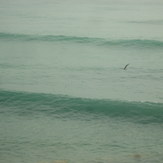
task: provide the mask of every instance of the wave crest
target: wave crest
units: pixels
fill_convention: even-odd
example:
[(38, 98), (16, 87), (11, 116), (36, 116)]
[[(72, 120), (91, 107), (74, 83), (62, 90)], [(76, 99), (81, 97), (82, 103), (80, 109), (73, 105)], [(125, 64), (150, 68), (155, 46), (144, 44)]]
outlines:
[(92, 115), (96, 117), (112, 117), (112, 118), (116, 117), (125, 118), (125, 120), (130, 119), (130, 120), (142, 123), (163, 123), (163, 103), (148, 103), (136, 102), (118, 101), (93, 99), (75, 98), (67, 96), (56, 95), (50, 94), (34, 93), (20, 92), (0, 91), (0, 113), (11, 112), (11, 114), (17, 113), (16, 114), (27, 116), (28, 115), (46, 114), (50, 116), (66, 116), (73, 118), (73, 115), (77, 115), (80, 114), (80, 118)]
[(99, 46), (112, 46), (129, 47), (148, 48), (163, 48), (163, 41), (154, 40), (136, 39), (124, 39), (126, 40), (121, 39), (117, 40), (113, 40), (101, 38), (82, 37), (74, 36), (55, 35), (36, 35), (18, 34), (4, 33), (0, 33), (0, 40), (4, 40), (19, 41), (37, 41), (56, 42), (63, 42), (78, 43), (87, 44), (91, 44)]

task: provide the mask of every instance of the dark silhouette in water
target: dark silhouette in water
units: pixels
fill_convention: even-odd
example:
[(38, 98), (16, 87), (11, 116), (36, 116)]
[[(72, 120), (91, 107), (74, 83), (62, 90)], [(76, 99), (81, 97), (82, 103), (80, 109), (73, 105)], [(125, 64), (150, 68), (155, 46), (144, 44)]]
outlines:
[(134, 157), (133, 158), (137, 160), (140, 160), (142, 156), (140, 154), (136, 154), (132, 156)]
[(128, 64), (122, 69), (126, 70), (126, 68), (127, 68), (129, 64)]

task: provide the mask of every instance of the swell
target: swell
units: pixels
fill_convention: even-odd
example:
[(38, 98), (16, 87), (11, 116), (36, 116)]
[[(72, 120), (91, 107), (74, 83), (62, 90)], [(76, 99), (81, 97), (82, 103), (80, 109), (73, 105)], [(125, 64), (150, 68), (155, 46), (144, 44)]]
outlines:
[(67, 42), (74, 43), (91, 44), (101, 46), (112, 46), (129, 47), (148, 48), (163, 48), (163, 41), (154, 40), (138, 39), (119, 39), (115, 40), (100, 38), (83, 37), (73, 36), (55, 35), (34, 35), (20, 34), (4, 33), (0, 33), (0, 40), (20, 41), (37, 41), (56, 42)]
[(160, 19), (156, 20), (152, 20), (138, 21), (127, 21), (127, 23), (140, 24), (148, 24), (146, 25), (150, 24), (157, 25), (162, 25), (163, 24), (163, 20), (162, 19), (158, 20)]
[(106, 100), (77, 98), (66, 96), (38, 93), (17, 92), (13, 92), (1, 90), (0, 93), (0, 113), (9, 114), (17, 114), (22, 116), (26, 116), (28, 115), (32, 116), (34, 115), (45, 114), (49, 116), (57, 116), (62, 117), (67, 116), (73, 118), (73, 116), (80, 115), (80, 118), (84, 118), (85, 116), (106, 117), (113, 117), (129, 119), (136, 122), (145, 123), (163, 123), (163, 103), (136, 102), (118, 101)]

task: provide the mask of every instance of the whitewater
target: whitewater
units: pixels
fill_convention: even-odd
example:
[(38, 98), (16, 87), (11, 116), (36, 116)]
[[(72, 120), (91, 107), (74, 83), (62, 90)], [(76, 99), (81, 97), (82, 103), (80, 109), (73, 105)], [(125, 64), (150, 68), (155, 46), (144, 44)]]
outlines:
[[(143, 0), (139, 1), (131, 0), (66, 0), (39, 0), (35, 1), (29, 0), (1, 0), (0, 3), (0, 163), (57, 163), (162, 163), (163, 157), (163, 69), (163, 17), (163, 2), (159, 0), (154, 1), (150, 0)], [(129, 64), (125, 70), (124, 67)]]

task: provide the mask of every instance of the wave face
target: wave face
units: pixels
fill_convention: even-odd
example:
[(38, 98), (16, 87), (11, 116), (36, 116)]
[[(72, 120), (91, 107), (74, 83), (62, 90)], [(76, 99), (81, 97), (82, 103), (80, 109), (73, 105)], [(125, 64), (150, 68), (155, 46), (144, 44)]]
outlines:
[(55, 35), (34, 35), (20, 34), (4, 33), (0, 33), (0, 39), (6, 40), (17, 41), (37, 41), (56, 42), (65, 42), (76, 43), (91, 44), (101, 46), (114, 46), (125, 47), (129, 47), (148, 48), (163, 48), (163, 42), (161, 41), (155, 40), (137, 39), (126, 39), (112, 40), (101, 38), (82, 37), (74, 36)]
[(133, 102), (115, 101), (107, 100), (76, 98), (65, 96), (48, 94), (34, 93), (20, 92), (0, 91), (0, 103), (1, 113), (18, 114), (22, 116), (45, 114), (47, 115), (61, 117), (70, 117), (72, 118), (76, 116), (82, 118), (92, 116), (97, 117), (95, 118), (101, 117), (124, 118), (127, 120), (131, 120), (135, 122), (144, 123), (163, 123), (163, 103), (151, 103)]

